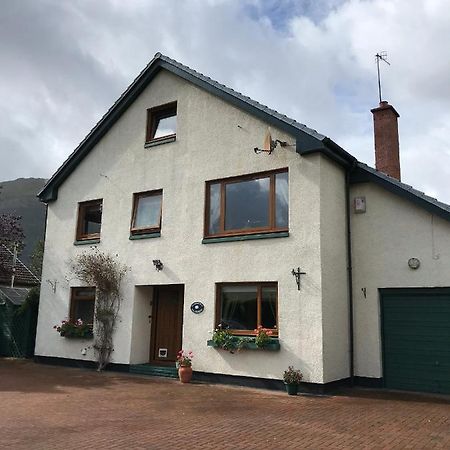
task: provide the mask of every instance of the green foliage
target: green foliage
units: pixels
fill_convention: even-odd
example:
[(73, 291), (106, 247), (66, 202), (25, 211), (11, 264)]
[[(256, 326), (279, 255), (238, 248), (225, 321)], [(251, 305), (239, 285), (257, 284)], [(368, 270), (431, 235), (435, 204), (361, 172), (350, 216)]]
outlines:
[(256, 334), (254, 341), (257, 347), (259, 348), (263, 348), (267, 346), (270, 343), (271, 339), (272, 331), (268, 329), (263, 328), (262, 326), (257, 326), (259, 327), (255, 330)]
[(39, 286), (35, 286), (31, 288), (26, 298), (24, 303), (18, 308), (16, 314), (20, 315), (25, 314), (27, 310), (31, 309), (32, 311), (33, 309), (37, 310), (39, 305), (40, 291), (40, 284)]
[(223, 329), (219, 324), (219, 327), (215, 329), (212, 336), (212, 340), (217, 347), (228, 351), (231, 353), (238, 351), (245, 347), (248, 342), (252, 342), (250, 338), (232, 335), (230, 331), (226, 329)]
[(36, 245), (31, 255), (31, 265), (30, 267), (33, 273), (39, 278), (41, 277), (42, 271), (42, 267), (44, 251), (44, 242), (43, 240), (39, 240)]

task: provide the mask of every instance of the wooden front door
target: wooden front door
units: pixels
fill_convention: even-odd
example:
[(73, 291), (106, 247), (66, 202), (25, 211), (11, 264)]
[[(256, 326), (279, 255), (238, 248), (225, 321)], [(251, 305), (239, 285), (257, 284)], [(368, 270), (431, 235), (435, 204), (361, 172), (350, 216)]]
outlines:
[(173, 365), (176, 360), (176, 356), (182, 345), (183, 296), (184, 292), (184, 286), (180, 285), (169, 285), (165, 286), (155, 287), (155, 293), (153, 302), (152, 321), (152, 331), (150, 351), (150, 362), (154, 364), (167, 365)]

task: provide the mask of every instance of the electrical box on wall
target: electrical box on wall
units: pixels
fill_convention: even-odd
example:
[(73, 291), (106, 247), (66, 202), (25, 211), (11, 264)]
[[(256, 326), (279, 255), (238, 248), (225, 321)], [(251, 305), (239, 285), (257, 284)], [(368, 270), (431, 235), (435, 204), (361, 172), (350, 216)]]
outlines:
[(362, 196), (363, 197), (355, 197), (354, 200), (354, 212), (357, 213), (365, 213), (366, 211), (366, 198)]

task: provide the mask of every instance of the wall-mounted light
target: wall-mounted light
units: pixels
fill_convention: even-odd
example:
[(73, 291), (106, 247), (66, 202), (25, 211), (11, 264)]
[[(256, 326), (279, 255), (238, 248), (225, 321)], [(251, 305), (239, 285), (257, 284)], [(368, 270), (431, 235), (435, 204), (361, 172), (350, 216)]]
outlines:
[(161, 271), (163, 268), (164, 267), (162, 262), (160, 261), (162, 260), (157, 259), (152, 261), (157, 271)]
[(300, 280), (301, 275), (306, 274), (306, 272), (302, 272), (299, 266), (296, 271), (294, 268), (291, 272), (294, 277), (295, 275), (297, 286), (298, 286), (298, 290), (300, 290), (301, 282), (301, 278)]

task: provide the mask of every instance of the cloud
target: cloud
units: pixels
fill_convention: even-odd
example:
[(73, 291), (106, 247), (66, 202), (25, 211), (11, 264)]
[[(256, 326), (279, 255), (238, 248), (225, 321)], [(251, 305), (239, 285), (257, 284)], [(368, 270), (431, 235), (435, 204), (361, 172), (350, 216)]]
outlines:
[(183, 2), (169, 1), (71, 1), (49, 0), (15, 2), (11, 0), (2, 5), (0, 29), (0, 180), (24, 176), (50, 176), (150, 60), (155, 52), (160, 51), (312, 127), (329, 136), (361, 160), (373, 165), (373, 133), (370, 109), (377, 106), (377, 87), (374, 57), (376, 52), (386, 49), (391, 66), (381, 67), (384, 97), (400, 112), (400, 141), (403, 180), (450, 203), (450, 151), (445, 139), (450, 133), (450, 60), (447, 56), (450, 39), (450, 10), (445, 0), (328, 0), (297, 2), (290, 0), (187, 0)]

